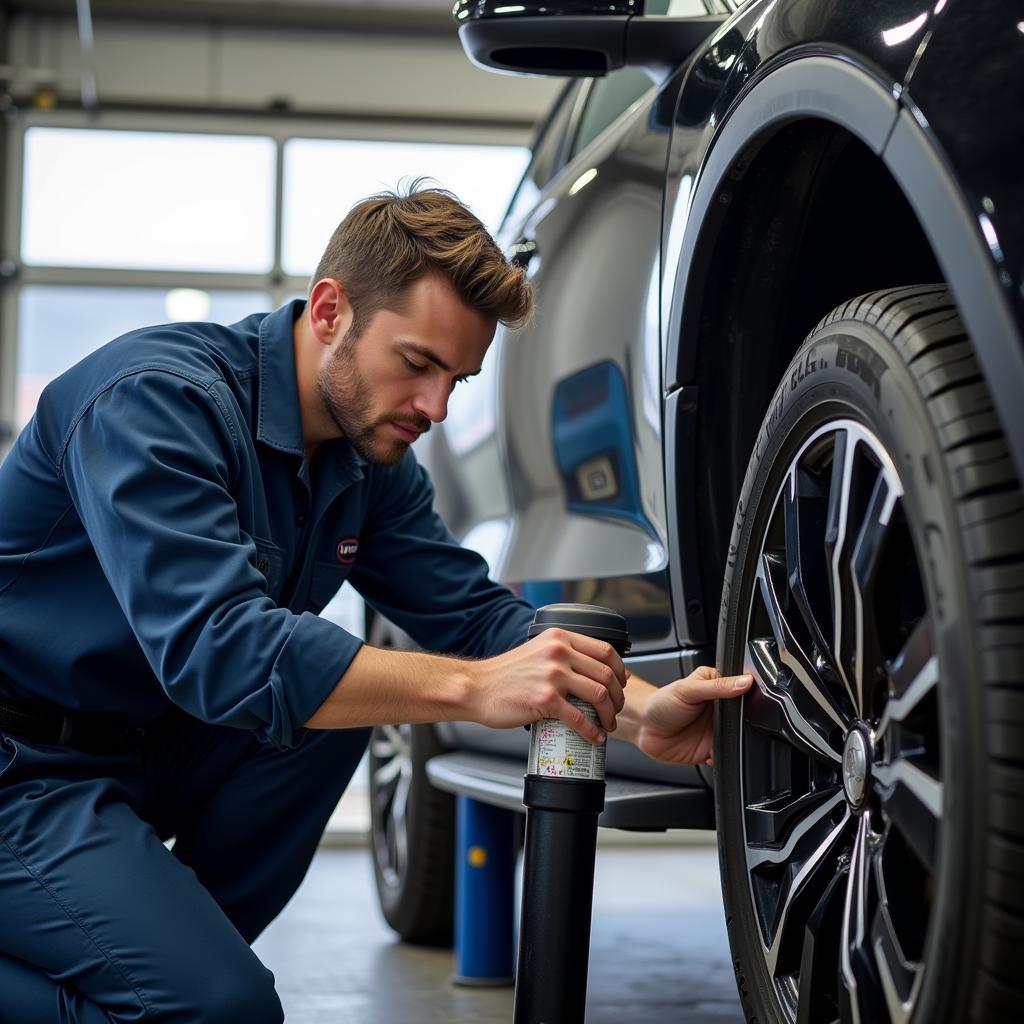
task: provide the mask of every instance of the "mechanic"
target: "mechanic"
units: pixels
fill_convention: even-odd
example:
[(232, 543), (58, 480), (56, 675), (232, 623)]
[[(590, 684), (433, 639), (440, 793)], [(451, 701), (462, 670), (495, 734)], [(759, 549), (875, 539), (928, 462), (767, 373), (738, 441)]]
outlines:
[[(50, 384), (0, 470), (0, 1019), (15, 1024), (146, 1020), (257, 1024), (284, 1019), (272, 977), (249, 946), (295, 892), (375, 724), (467, 720), (504, 728), (559, 717), (595, 743), (605, 736), (565, 700), (572, 693), (596, 705), (602, 725), (662, 760), (700, 762), (711, 757), (711, 700), (744, 692), (750, 677), (722, 678), (709, 667), (659, 689), (629, 675), (610, 645), (554, 630), (523, 643), (533, 608), (488, 578), (484, 560), (458, 546), (432, 509), (432, 487), (409, 448), (418, 435), (444, 419), (452, 388), (478, 371), (499, 321), (519, 325), (530, 315), (532, 300), (523, 272), (508, 263), (478, 220), (448, 192), (418, 188), (371, 198), (353, 208), (331, 237), (307, 298), (227, 327), (201, 322), (139, 329), (102, 347)], [(376, 609), (434, 654), (373, 649), (317, 613), (347, 578)]]

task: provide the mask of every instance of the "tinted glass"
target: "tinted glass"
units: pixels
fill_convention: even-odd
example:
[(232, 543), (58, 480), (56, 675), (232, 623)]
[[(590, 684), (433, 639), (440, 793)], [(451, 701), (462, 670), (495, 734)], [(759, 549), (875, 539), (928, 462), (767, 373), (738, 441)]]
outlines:
[(628, 67), (594, 80), (579, 123), (571, 152), (572, 158), (581, 151), (639, 98), (654, 87), (651, 78), (641, 69)]
[[(708, 5), (702, 0), (647, 0), (644, 6), (644, 16), (651, 16), (688, 17), (702, 16), (708, 14)], [(710, 6), (714, 7), (713, 1)]]
[(576, 100), (580, 86), (580, 82), (574, 81), (569, 83), (559, 96), (541, 127), (533, 147), (533, 155), (529, 165), (519, 184), (504, 220), (512, 229), (528, 214), (535, 204), (542, 189), (561, 166), (564, 159), (565, 138), (571, 112)]

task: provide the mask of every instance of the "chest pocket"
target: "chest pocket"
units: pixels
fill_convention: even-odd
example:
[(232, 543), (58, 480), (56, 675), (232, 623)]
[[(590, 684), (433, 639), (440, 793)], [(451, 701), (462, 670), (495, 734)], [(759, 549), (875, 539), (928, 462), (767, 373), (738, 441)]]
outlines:
[(279, 598), (283, 582), (284, 570), (284, 553), (283, 549), (269, 541), (253, 538), (256, 549), (256, 567), (265, 578), (269, 595), (275, 599)]
[(327, 605), (337, 592), (347, 580), (351, 567), (329, 562), (315, 562), (313, 569), (309, 597), (310, 608), (318, 613)]

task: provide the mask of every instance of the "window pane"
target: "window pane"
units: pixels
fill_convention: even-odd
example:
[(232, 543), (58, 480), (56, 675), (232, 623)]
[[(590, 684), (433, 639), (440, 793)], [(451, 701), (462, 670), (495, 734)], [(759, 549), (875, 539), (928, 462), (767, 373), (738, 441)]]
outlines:
[(694, 17), (707, 15), (708, 11), (703, 0), (647, 0), (644, 6), (644, 16)]
[(25, 136), (22, 260), (36, 265), (206, 271), (267, 272), (273, 265), (275, 142), (263, 137), (42, 128), (31, 128)]
[(385, 189), (394, 189), (402, 179), (429, 175), (431, 182), (454, 192), (494, 233), (529, 159), (529, 151), (525, 147), (303, 139), (293, 139), (286, 144), (284, 160), (284, 189), (283, 268), (287, 274), (304, 275), (312, 273), (335, 227), (356, 201)]
[(268, 295), (253, 292), (203, 291), (191, 289), (107, 288), (60, 286), (25, 286), (20, 291), (17, 372), (17, 425), (19, 429), (30, 419), (42, 390), (50, 381), (92, 351), (123, 333), (147, 325), (184, 320), (207, 320), (228, 324), (270, 306)]
[(646, 73), (638, 68), (627, 67), (595, 80), (588, 97), (572, 148), (572, 157), (579, 153), (641, 96), (653, 88), (653, 83)]

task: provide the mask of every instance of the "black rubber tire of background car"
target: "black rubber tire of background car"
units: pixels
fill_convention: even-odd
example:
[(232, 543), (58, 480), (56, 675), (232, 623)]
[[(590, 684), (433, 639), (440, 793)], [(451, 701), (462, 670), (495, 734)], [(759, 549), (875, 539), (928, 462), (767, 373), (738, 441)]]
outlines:
[[(747, 469), (732, 531), (719, 621), (717, 662), (724, 674), (765, 666), (750, 694), (716, 708), (716, 805), (725, 912), (739, 994), (749, 1024), (832, 1021), (988, 1024), (1021, 1019), (1024, 987), (1019, 955), (1024, 946), (1024, 497), (973, 350), (944, 284), (877, 291), (848, 301), (821, 321), (800, 347), (773, 398)], [(926, 645), (931, 683), (919, 672), (912, 695), (897, 671), (915, 636)], [(876, 492), (894, 491), (887, 518), (859, 494), (874, 472)], [(812, 724), (847, 706), (850, 725), (832, 735)], [(830, 608), (831, 623), (816, 633), (811, 605)], [(795, 664), (819, 692), (808, 703)], [(836, 490), (837, 464), (847, 465), (850, 482)], [(831, 812), (804, 828), (833, 792)], [(882, 552), (865, 570), (875, 535)], [(847, 654), (855, 637), (861, 665)], [(843, 625), (855, 606), (857, 626)], [(784, 664), (779, 634), (790, 647)]]
[[(370, 791), (373, 864), (380, 906), (386, 921), (405, 942), (431, 946), (451, 946), (453, 939), (454, 854), (455, 813), (453, 796), (432, 786), (424, 769), (427, 760), (442, 749), (431, 725), (374, 728), (370, 742)], [(408, 757), (408, 773), (404, 812), (396, 823), (394, 812), (395, 788), (380, 783), (380, 770), (395, 757)], [(389, 844), (388, 828), (403, 830), (407, 855), (397, 863), (393, 843)], [(397, 752), (395, 738), (401, 733), (405, 749)]]

